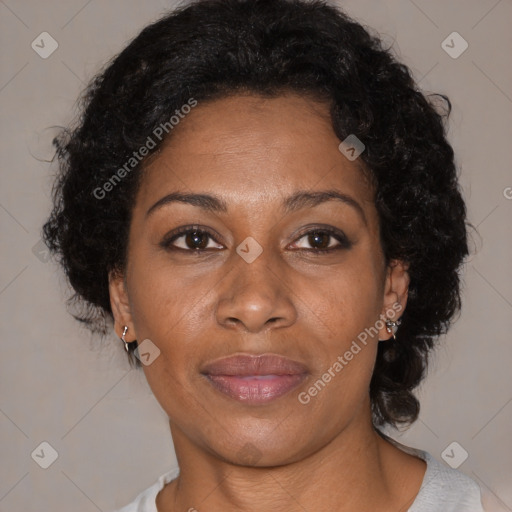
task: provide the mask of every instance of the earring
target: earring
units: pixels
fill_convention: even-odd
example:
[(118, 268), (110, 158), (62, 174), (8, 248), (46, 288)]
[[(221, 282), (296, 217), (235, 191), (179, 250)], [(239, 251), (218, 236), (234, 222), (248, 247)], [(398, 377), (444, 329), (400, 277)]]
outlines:
[(128, 353), (129, 351), (128, 343), (125, 339), (125, 336), (128, 330), (128, 326), (124, 326), (124, 327), (121, 340), (124, 342), (125, 349)]
[(400, 324), (401, 324), (401, 319), (398, 319), (395, 321), (386, 318), (386, 323), (385, 321), (386, 327), (386, 331), (390, 334), (392, 334), (393, 339), (396, 340), (396, 333)]

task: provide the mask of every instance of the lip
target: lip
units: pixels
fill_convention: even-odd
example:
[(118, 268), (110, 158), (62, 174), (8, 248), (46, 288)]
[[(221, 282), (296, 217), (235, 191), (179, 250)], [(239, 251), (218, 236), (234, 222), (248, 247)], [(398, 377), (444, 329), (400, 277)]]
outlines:
[(270, 402), (286, 394), (299, 385), (309, 374), (308, 368), (303, 364), (285, 357), (274, 354), (251, 355), (247, 354), (238, 354), (232, 356), (216, 360), (204, 366), (201, 371), (207, 378), (214, 388), (233, 399), (248, 404), (258, 404)]

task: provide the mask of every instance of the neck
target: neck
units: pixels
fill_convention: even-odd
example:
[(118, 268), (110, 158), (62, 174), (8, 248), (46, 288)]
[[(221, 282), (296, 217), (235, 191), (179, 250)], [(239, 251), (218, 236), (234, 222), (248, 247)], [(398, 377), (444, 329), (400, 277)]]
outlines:
[[(425, 465), (417, 459), (402, 452), (383, 439), (374, 429), (368, 414), (365, 422), (353, 422), (328, 444), (298, 461), (284, 465), (268, 467), (248, 467), (235, 465), (198, 447), (176, 425), (170, 424), (180, 470), (180, 476), (165, 488), (157, 498), (158, 512), (173, 512), (177, 510), (193, 510), (259, 512), (269, 510), (280, 512), (329, 509), (344, 512), (356, 510), (388, 511), (405, 510), (412, 503), (421, 483)], [(415, 459), (415, 480), (406, 482), (403, 475), (397, 477), (397, 466), (403, 467), (414, 462), (409, 459)], [(422, 469), (421, 478), (418, 472), (420, 463)]]

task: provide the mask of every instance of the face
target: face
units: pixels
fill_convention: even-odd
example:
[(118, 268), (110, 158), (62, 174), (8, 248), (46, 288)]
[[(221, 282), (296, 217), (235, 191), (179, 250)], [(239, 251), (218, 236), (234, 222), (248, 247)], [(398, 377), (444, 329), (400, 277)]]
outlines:
[[(198, 104), (177, 126), (161, 152), (145, 171), (133, 210), (129, 236), (128, 259), (125, 275), (111, 278), (110, 290), (117, 334), (121, 336), (123, 325), (129, 326), (127, 341), (149, 339), (161, 352), (144, 370), (155, 396), (168, 415), (173, 435), (223, 460), (245, 464), (247, 445), (257, 456), (254, 465), (276, 465), (296, 461), (321, 448), (350, 428), (368, 424), (369, 406), (368, 390), (379, 340), (391, 337), (378, 319), (396, 304), (405, 305), (408, 281), (406, 270), (399, 261), (387, 267), (379, 240), (379, 222), (372, 188), (364, 176), (360, 159), (349, 161), (338, 149), (340, 141), (331, 128), (327, 105), (290, 94), (267, 100), (250, 94)], [(239, 355), (271, 355), (260, 368), (237, 358), (215, 367), (219, 359)], [(189, 195), (176, 201), (176, 193)]]

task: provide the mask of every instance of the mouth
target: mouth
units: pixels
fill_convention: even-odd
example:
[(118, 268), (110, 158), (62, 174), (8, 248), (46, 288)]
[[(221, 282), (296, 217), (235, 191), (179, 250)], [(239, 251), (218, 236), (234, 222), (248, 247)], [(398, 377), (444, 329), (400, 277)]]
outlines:
[(300, 385), (309, 374), (307, 367), (301, 363), (284, 357), (272, 354), (254, 355), (240, 354), (218, 360), (206, 365), (201, 371), (211, 385), (218, 391), (234, 400), (248, 404), (261, 404), (270, 402), (288, 393)]

